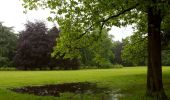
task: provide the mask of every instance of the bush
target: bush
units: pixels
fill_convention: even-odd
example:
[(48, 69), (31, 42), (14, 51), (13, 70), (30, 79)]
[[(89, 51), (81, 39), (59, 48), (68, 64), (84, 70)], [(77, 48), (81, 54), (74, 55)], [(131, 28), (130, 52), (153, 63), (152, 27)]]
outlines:
[(108, 66), (99, 66), (101, 67), (95, 66), (81, 66), (81, 69), (99, 69), (102, 68), (100, 69), (104, 68), (103, 69), (116, 68), (123, 68), (124, 66), (120, 64), (114, 64), (116, 65)]
[(115, 64), (114, 66), (113, 64), (113, 68), (123, 68), (123, 65), (119, 64)]
[(0, 71), (15, 71), (17, 69), (14, 67), (0, 67)]

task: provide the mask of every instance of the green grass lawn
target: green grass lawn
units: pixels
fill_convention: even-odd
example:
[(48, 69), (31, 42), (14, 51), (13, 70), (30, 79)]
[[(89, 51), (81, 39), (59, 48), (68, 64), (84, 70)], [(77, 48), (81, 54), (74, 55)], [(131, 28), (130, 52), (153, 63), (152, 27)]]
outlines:
[[(108, 87), (111, 89), (116, 90), (120, 90), (117, 92), (124, 95), (118, 99), (121, 100), (137, 100), (146, 99), (145, 95), (146, 79), (146, 67), (127, 67), (129, 68), (113, 69), (92, 69), (86, 70), (66, 71), (0, 71), (0, 100), (102, 100), (101, 95), (103, 94), (97, 95), (99, 94), (93, 95), (85, 95), (83, 96), (79, 94), (66, 93), (62, 94), (63, 95), (59, 97), (45, 96), (37, 96), (29, 94), (22, 94), (13, 92), (9, 90), (9, 88), (26, 86), (35, 85), (51, 84), (77, 82), (84, 82), (86, 81), (96, 83), (100, 87)], [(164, 67), (163, 70), (163, 75), (164, 87), (169, 98), (170, 96), (170, 67)]]

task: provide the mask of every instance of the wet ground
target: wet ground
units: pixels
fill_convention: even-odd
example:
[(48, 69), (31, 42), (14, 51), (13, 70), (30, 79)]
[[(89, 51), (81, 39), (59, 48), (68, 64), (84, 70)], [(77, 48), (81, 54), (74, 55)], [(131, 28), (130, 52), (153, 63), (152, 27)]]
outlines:
[[(28, 86), (20, 88), (16, 88), (10, 89), (10, 90), (20, 93), (25, 93), (32, 94), (40, 96), (53, 96), (58, 97), (63, 93), (64, 93), (68, 92), (82, 95), (85, 94), (102, 94), (102, 98), (106, 98), (101, 100), (117, 100), (117, 98), (122, 94), (117, 94), (118, 90), (114, 91), (107, 88), (104, 88), (98, 87), (96, 83), (84, 82), (78, 82), (76, 83), (67, 83), (52, 85), (36, 86)], [(106, 99), (107, 98), (109, 99)]]

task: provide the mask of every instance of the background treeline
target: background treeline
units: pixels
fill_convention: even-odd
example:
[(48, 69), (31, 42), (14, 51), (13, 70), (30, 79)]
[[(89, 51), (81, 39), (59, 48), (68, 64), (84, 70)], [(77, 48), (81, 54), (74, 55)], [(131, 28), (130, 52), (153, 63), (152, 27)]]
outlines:
[[(50, 29), (47, 28), (44, 22), (39, 21), (35, 22), (27, 22), (25, 25), (25, 29), (18, 34), (17, 34), (9, 27), (3, 26), (1, 22), (0, 27), (0, 67), (1, 69), (5, 68), (14, 67), (21, 70), (36, 70), (47, 69), (51, 70), (56, 69), (65, 69), (65, 70), (69, 69), (90, 68), (109, 68), (127, 66), (145, 66), (147, 63), (147, 46), (146, 44), (147, 40), (147, 36), (143, 35), (139, 32), (135, 32), (132, 36), (126, 38), (121, 41), (113, 41), (113, 36), (107, 34), (109, 30), (105, 29), (101, 32), (97, 29), (91, 33), (85, 35), (81, 37), (77, 34), (73, 35), (67, 34), (63, 32), (56, 27), (55, 26)], [(170, 66), (170, 51), (166, 47), (162, 52), (162, 61), (163, 65)], [(78, 39), (82, 37), (84, 39)]]

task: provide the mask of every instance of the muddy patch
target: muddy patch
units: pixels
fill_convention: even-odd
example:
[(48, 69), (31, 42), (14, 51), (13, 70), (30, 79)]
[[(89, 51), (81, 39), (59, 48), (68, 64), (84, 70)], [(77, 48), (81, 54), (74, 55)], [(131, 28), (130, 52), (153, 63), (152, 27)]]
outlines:
[(28, 86), (20, 88), (16, 88), (10, 89), (10, 90), (20, 93), (25, 93), (32, 94), (40, 96), (54, 96), (59, 97), (61, 94), (62, 93), (68, 92), (82, 95), (85, 94), (105, 94), (104, 97), (110, 96), (108, 97), (113, 99), (111, 100), (117, 100), (112, 98), (118, 98), (113, 95), (118, 93), (114, 93), (116, 92), (107, 88), (105, 88), (97, 87), (97, 84), (96, 83), (84, 82), (80, 82), (76, 83), (68, 83), (52, 85), (36, 86)]

